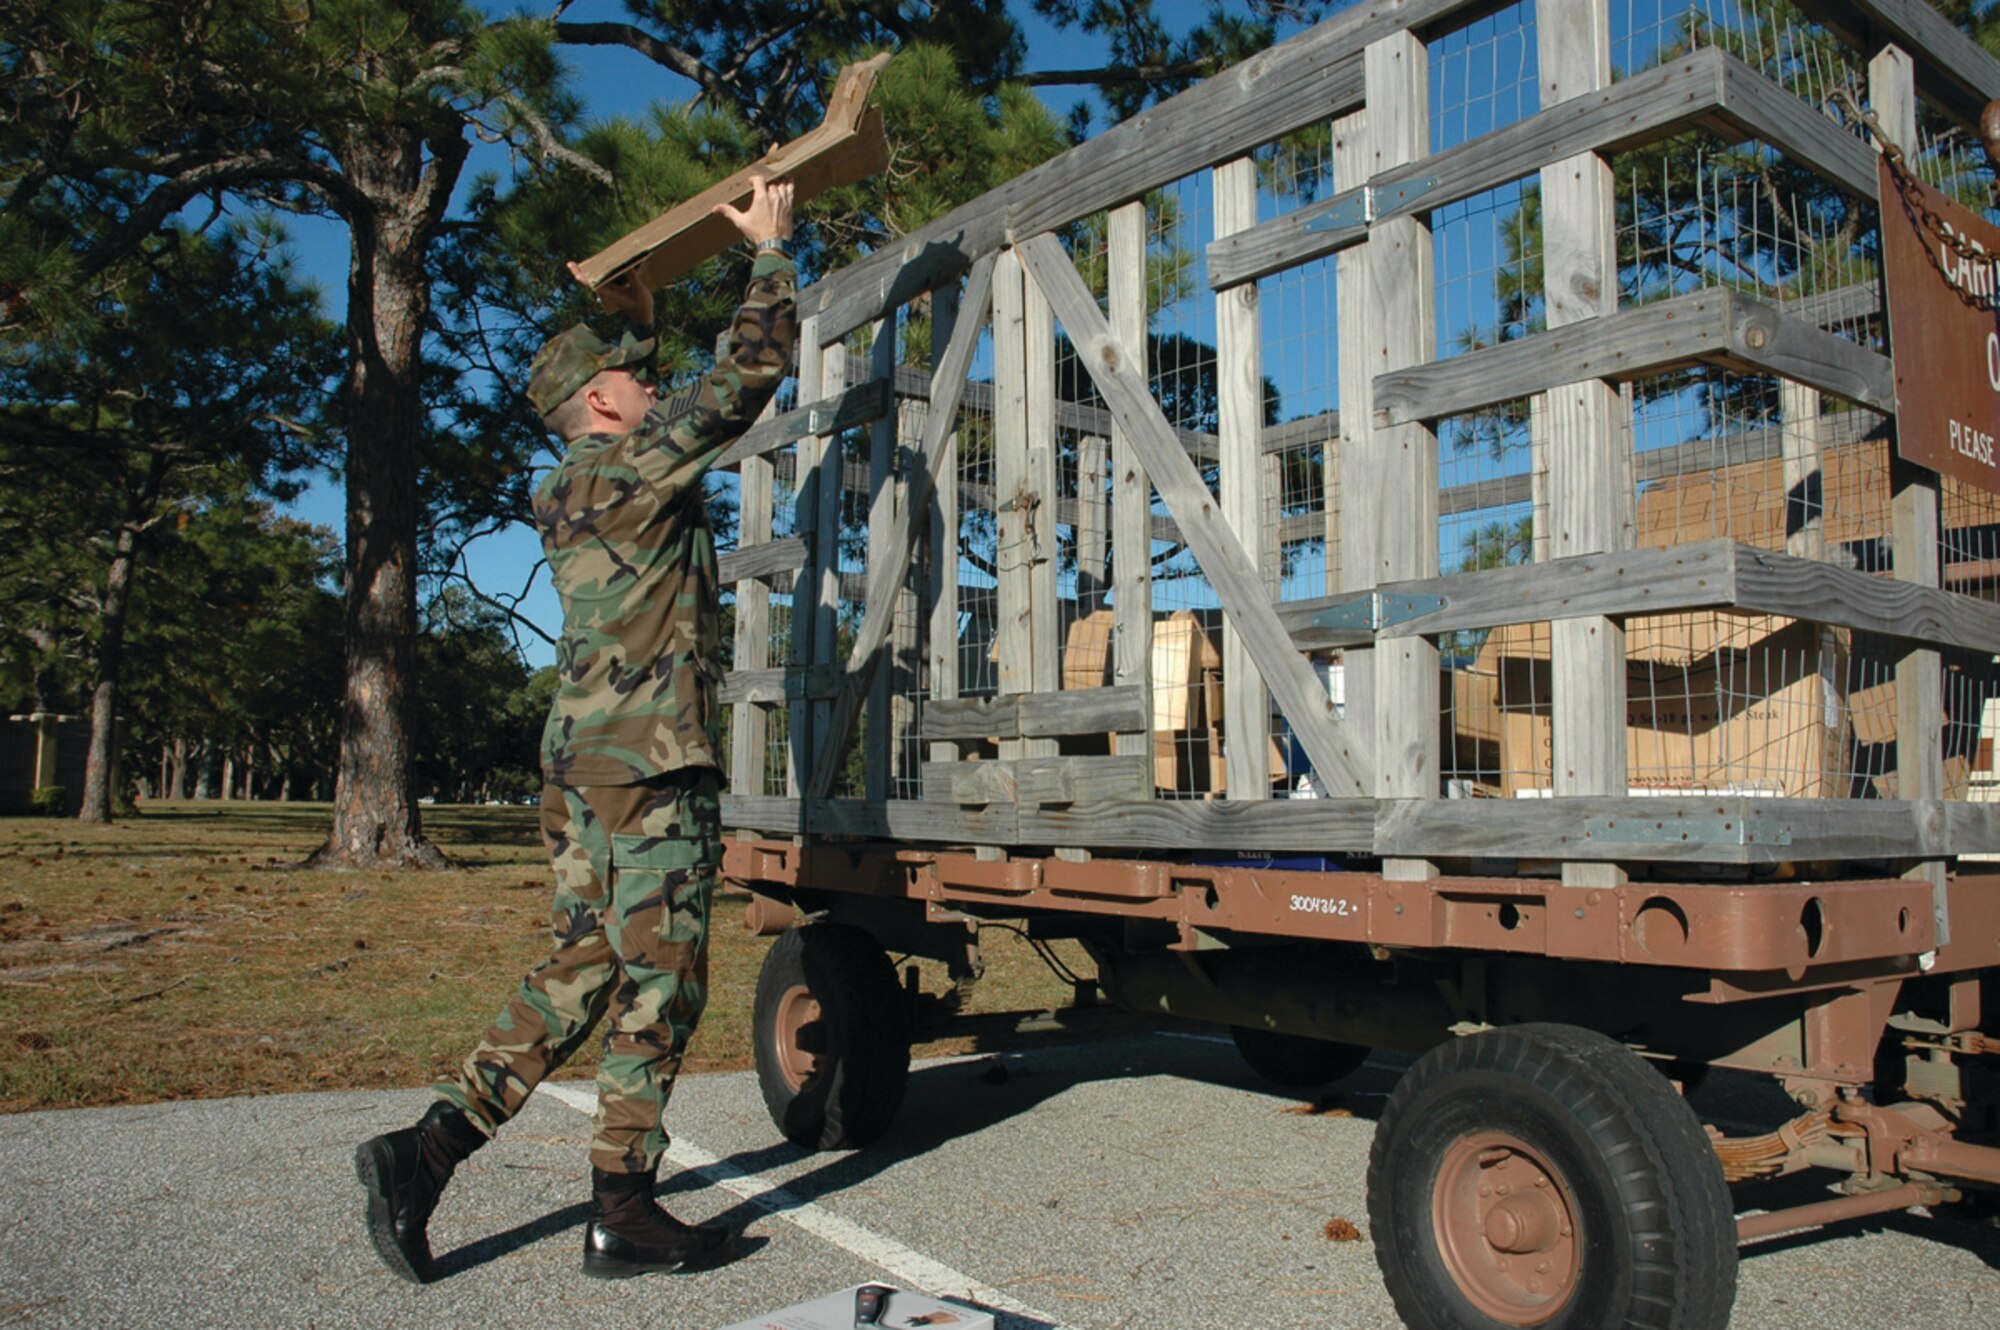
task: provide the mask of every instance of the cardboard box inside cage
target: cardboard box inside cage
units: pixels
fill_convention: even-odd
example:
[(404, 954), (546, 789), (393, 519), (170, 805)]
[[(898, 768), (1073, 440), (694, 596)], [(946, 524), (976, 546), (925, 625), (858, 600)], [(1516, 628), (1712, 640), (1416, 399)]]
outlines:
[[(1632, 619), (1627, 624), (1625, 723), (1628, 779), (1632, 791), (1753, 793), (1799, 797), (1845, 797), (1853, 730), (1841, 691), (1848, 677), (1848, 634), (1782, 617), (1705, 613)], [(1553, 678), (1549, 633), (1544, 625), (1514, 625), (1492, 631), (1471, 666), (1452, 679), (1453, 740), (1462, 771), (1475, 772), (1476, 793), (1510, 797), (1549, 790), (1553, 783)]]
[[(1181, 610), (1155, 620), (1151, 653), (1154, 785), (1164, 792), (1218, 796), (1226, 792), (1222, 660), (1215, 635), (1196, 612)], [(1064, 689), (1107, 687), (1113, 678), (1113, 610), (1102, 609), (1077, 619), (1068, 631), (1061, 663)], [(1282, 780), (1288, 771), (1275, 740), (1268, 745), (1267, 759), (1271, 780)]]

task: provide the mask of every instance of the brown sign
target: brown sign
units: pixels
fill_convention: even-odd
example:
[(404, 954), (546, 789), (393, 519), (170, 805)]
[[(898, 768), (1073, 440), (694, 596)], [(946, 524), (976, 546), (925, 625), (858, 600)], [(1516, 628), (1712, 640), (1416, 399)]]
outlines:
[(1885, 159), (1879, 163), (1883, 245), (1896, 390), (1898, 451), (1904, 459), (1991, 491), (2000, 492), (2000, 295), (2000, 229), (1938, 192), (1914, 181), (1896, 179)]

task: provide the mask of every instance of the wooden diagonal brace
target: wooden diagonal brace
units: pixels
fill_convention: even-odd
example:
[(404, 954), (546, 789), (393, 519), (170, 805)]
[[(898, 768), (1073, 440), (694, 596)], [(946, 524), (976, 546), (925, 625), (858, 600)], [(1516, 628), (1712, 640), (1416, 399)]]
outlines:
[(888, 156), (881, 112), (867, 105), (877, 75), (892, 57), (888, 52), (842, 69), (821, 124), (804, 135), (766, 154), (762, 159), (668, 211), (578, 264), (578, 278), (593, 289), (628, 271), (636, 270), (648, 289), (657, 289), (724, 251), (742, 237), (731, 222), (711, 214), (718, 203), (741, 207), (750, 197), (753, 177), (791, 179), (798, 206), (830, 189), (866, 179), (886, 168)]
[(810, 799), (827, 797), (860, 713), (862, 700), (893, 628), (896, 596), (913, 563), (919, 524), (916, 516), (927, 511), (935, 479), (935, 469), (949, 439), (956, 430), (958, 410), (967, 375), (984, 326), (992, 291), (995, 255), (980, 258), (972, 269), (958, 321), (933, 378), (920, 449), (921, 463), (909, 478), (906, 504), (897, 512), (885, 545), (890, 557), (879, 567), (870, 567), (864, 596), (865, 614), (849, 657), (846, 674), (832, 708), (822, 748), (813, 756), (813, 768), (805, 792)]
[(1156, 489), (1189, 544), (1272, 695), (1334, 797), (1373, 794), (1372, 758), (1358, 731), (1336, 719), (1327, 691), (1283, 628), (1253, 561), (1217, 511), (1217, 504), (1140, 376), (1133, 369), (1129, 351), (1113, 334), (1099, 307), (1054, 236), (1044, 233), (1017, 244), (1019, 254), (1050, 303), (1118, 423), (1126, 430)]

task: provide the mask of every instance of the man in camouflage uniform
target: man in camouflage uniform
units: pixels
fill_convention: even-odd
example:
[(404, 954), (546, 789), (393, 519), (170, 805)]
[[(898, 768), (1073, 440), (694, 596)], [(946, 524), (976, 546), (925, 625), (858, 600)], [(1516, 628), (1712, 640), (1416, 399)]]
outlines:
[[(652, 1202), (654, 1175), (667, 1144), (662, 1115), (686, 1046), (705, 1004), (709, 908), (720, 861), (717, 683), (722, 675), (714, 543), (702, 480), (719, 455), (760, 413), (788, 371), (796, 337), (791, 184), (756, 182), (748, 209), (719, 208), (757, 249), (748, 292), (730, 327), (728, 349), (705, 379), (692, 413), (669, 422), (644, 379), (655, 343), (630, 336), (609, 344), (579, 324), (549, 341), (535, 357), (528, 395), (568, 451), (537, 489), (533, 510), (565, 614), (557, 660), (560, 682), (543, 741), (541, 827), (555, 873), (553, 953), (525, 979), (457, 1074), (436, 1086), (438, 1098), (417, 1126), (366, 1141), (356, 1154), (374, 1243), (391, 1270), (418, 1283), (431, 1274), (426, 1223), (455, 1165), (490, 1137), (609, 1014), (592, 1143), (593, 1207), (582, 1264), (586, 1275), (617, 1277), (711, 1263), (731, 1245), (726, 1229), (687, 1227)], [(653, 296), (630, 280), (604, 288), (605, 304), (650, 328)]]

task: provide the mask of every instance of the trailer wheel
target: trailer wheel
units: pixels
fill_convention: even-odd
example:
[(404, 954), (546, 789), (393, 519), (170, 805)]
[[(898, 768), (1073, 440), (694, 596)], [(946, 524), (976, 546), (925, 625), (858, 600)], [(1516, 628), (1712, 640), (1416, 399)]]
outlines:
[(1279, 1085), (1302, 1088), (1316, 1088), (1346, 1077), (1359, 1068), (1370, 1052), (1369, 1047), (1243, 1026), (1231, 1026), (1230, 1031), (1239, 1054), (1254, 1072)]
[(1417, 1061), (1395, 1089), (1378, 1125), (1368, 1171), (1368, 1203), (1378, 1261), (1398, 1312), (1412, 1330), (1491, 1330), (1495, 1327), (1622, 1327), (1626, 1330), (1720, 1330), (1728, 1321), (1736, 1283), (1737, 1253), (1733, 1212), (1721, 1168), (1694, 1113), (1668, 1082), (1634, 1053), (1605, 1036), (1573, 1027), (1543, 1024), (1504, 1028), (1441, 1045)]
[(809, 1150), (863, 1146), (881, 1136), (897, 1113), (907, 1089), (911, 1035), (906, 1001), (885, 951), (868, 932), (840, 924), (822, 923), (789, 929), (778, 937), (767, 954), (757, 984), (753, 1017), (755, 1062), (760, 1086), (772, 1120), (786, 1138)]

